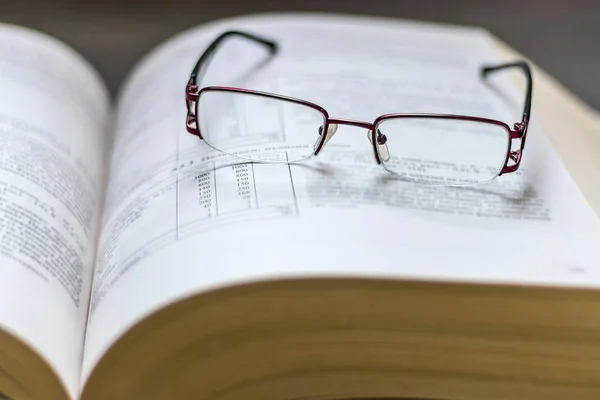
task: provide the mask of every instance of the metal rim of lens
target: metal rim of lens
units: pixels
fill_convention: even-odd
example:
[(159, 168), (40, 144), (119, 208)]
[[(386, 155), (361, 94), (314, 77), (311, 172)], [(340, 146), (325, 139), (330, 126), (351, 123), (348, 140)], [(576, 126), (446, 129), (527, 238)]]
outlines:
[(389, 168), (387, 164), (390, 161), (383, 161), (380, 153), (379, 146), (375, 146), (378, 157), (381, 161), (381, 165), (387, 172), (412, 182), (441, 186), (470, 186), (482, 184), (492, 181), (500, 175), (507, 161), (510, 150), (510, 130), (503, 122), (482, 118), (466, 117), (451, 115), (429, 115), (417, 114), (413, 115), (407, 114), (403, 115), (392, 115), (380, 117), (376, 122), (374, 127), (376, 130), (387, 121), (400, 120), (416, 120), (423, 119), (469, 122), (477, 124), (486, 124), (491, 126), (495, 126), (502, 130), (506, 136), (506, 146), (503, 153), (503, 158), (496, 172), (490, 178), (472, 183), (470, 182), (461, 183), (445, 182), (440, 182), (415, 179), (407, 175), (402, 174)]
[[(207, 87), (200, 94), (196, 106), (196, 112), (199, 124), (200, 122), (200, 106), (203, 95), (210, 93), (228, 93), (232, 95), (249, 96), (260, 97), (288, 103), (295, 104), (301, 107), (307, 108), (319, 113), (323, 121), (321, 125), (326, 129), (328, 124), (328, 116), (325, 110), (321, 107), (315, 104), (291, 97), (283, 96), (270, 93), (235, 88), (223, 87)], [(313, 157), (317, 151), (310, 144), (306, 145), (311, 149), (310, 154), (303, 157), (297, 158), (291, 160), (287, 159), (287, 150), (279, 150), (286, 153), (286, 160), (278, 160), (254, 158), (230, 152), (214, 146), (212, 143), (203, 136), (202, 139), (209, 147), (219, 152), (248, 162), (261, 163), (295, 163), (305, 161)], [(322, 143), (324, 139), (324, 135), (320, 135), (321, 140), (317, 148), (322, 147)], [(275, 154), (279, 151), (273, 151)]]

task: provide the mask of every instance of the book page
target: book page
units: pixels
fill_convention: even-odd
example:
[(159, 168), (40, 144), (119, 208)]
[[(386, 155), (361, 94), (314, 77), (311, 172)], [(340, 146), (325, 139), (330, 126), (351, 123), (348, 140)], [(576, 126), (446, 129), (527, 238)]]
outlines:
[(56, 40), (28, 29), (0, 24), (0, 265), (0, 327), (18, 336), (41, 354), (63, 380), (68, 390), (74, 397), (79, 388), (84, 333), (103, 188), (103, 157), (106, 151), (107, 126), (110, 120), (108, 93), (96, 74), (80, 56)]
[[(317, 276), (356, 276), (538, 284), (599, 284), (598, 256), (590, 242), (597, 239), (598, 219), (575, 186), (534, 120), (520, 170), (475, 187), (445, 187), (394, 179), (375, 161), (366, 130), (342, 125), (321, 153), (309, 161), (292, 164), (248, 164), (215, 151), (185, 130), (184, 88), (195, 60), (217, 35), (228, 29), (244, 29), (278, 41), (281, 50), (276, 58), (264, 63), (265, 51), (247, 42), (232, 39), (215, 57), (203, 84), (240, 86), (304, 99), (323, 106), (332, 117), (372, 122), (378, 115), (403, 112), (454, 113), (499, 119), (510, 125), (521, 120), (523, 93), (516, 92), (508, 79), (494, 79), (494, 89), (480, 80), (480, 65), (496, 61), (489, 39), (484, 31), (411, 23), (309, 15), (305, 16), (265, 16), (225, 21), (180, 35), (153, 53), (137, 69), (122, 92), (118, 110), (116, 140), (91, 300), (84, 364), (84, 378), (111, 343), (132, 324), (158, 308), (177, 299), (214, 288), (253, 280)], [(280, 136), (293, 127), (299, 115), (281, 115), (277, 127), (265, 127), (263, 118), (247, 111), (233, 128), (239, 131), (241, 141), (250, 129), (265, 130), (263, 141), (254, 145), (277, 148), (279, 161), (289, 156)]]

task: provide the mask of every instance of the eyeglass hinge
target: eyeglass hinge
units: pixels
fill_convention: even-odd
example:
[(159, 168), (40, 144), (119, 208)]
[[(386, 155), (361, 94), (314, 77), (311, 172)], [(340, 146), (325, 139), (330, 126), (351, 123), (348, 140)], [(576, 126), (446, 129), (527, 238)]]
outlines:
[(520, 132), (524, 131), (526, 127), (526, 124), (523, 122), (518, 122), (514, 124), (514, 129)]
[(186, 106), (187, 110), (186, 123), (186, 128), (189, 133), (197, 136), (201, 137), (198, 127), (197, 120), (194, 111), (195, 104), (199, 98), (198, 87), (191, 79), (186, 86)]
[(186, 87), (186, 98), (188, 101), (192, 101), (194, 102), (198, 100), (199, 94), (199, 87), (191, 82), (190, 81)]
[(527, 129), (527, 123), (522, 122), (518, 122), (514, 124), (513, 129), (510, 133), (511, 140), (512, 139), (522, 139)]
[(519, 149), (516, 150), (511, 152), (510, 155), (511, 160), (515, 162), (517, 165), (520, 161), (521, 157), (521, 150)]
[(525, 122), (518, 122), (514, 124), (513, 129), (518, 132), (522, 135), (525, 132), (527, 125)]

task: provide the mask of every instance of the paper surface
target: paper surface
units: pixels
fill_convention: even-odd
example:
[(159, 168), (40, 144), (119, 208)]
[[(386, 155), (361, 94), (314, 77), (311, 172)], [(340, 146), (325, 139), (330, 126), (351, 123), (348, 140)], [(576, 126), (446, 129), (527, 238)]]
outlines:
[[(238, 85), (300, 98), (322, 105), (331, 116), (372, 122), (380, 114), (399, 112), (457, 113), (498, 119), (511, 125), (521, 119), (523, 94), (513, 90), (508, 79), (494, 79), (501, 93), (481, 83), (478, 72), (482, 64), (496, 61), (486, 33), (475, 29), (458, 29), (408, 23), (365, 24), (364, 20), (318, 17), (263, 17), (236, 20), (183, 34), (152, 54), (136, 71), (122, 94), (117, 121), (116, 143), (96, 267), (84, 361), (84, 380), (107, 347), (131, 324), (165, 304), (196, 292), (249, 280), (301, 276), (357, 276), (493, 282), (599, 285), (600, 273), (591, 241), (597, 240), (598, 221), (534, 121), (531, 127), (520, 173), (508, 174), (479, 187), (451, 188), (395, 180), (376, 162), (365, 130), (342, 125), (320, 155), (302, 164), (236, 164), (185, 131), (184, 87), (194, 62), (211, 40), (226, 29), (247, 29), (280, 42), (279, 57), (261, 68), (251, 68), (264, 54), (238, 40), (216, 57), (204, 84)], [(277, 136), (268, 136), (269, 145), (277, 146)], [(284, 131), (289, 120), (281, 120)]]
[(84, 335), (102, 188), (102, 162), (109, 103), (106, 91), (95, 74), (72, 50), (48, 37), (22, 28), (0, 26), (0, 296), (0, 325), (15, 334), (39, 352), (57, 372), (72, 396), (78, 392)]

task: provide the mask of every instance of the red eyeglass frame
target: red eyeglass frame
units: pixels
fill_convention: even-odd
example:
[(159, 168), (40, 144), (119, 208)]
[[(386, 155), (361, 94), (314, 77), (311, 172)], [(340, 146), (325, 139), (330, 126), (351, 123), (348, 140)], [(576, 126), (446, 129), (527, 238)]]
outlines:
[[(348, 119), (336, 118), (331, 118), (326, 110), (317, 104), (293, 97), (241, 88), (224, 86), (215, 86), (199, 87), (199, 78), (220, 44), (226, 39), (235, 36), (246, 38), (263, 45), (268, 49), (271, 55), (275, 55), (278, 47), (276, 43), (245, 32), (237, 31), (227, 31), (218, 36), (208, 47), (195, 64), (185, 89), (185, 96), (187, 113), (186, 120), (186, 130), (191, 134), (203, 139), (197, 119), (199, 100), (203, 93), (216, 91), (248, 94), (290, 102), (312, 108), (321, 113), (324, 118), (323, 133), (328, 132), (330, 125), (349, 125), (369, 129), (376, 162), (380, 165), (382, 162), (376, 145), (385, 143), (386, 137), (378, 133), (377, 126), (383, 121), (388, 119), (407, 118), (450, 119), (493, 124), (501, 127), (508, 132), (508, 146), (503, 168), (499, 172), (498, 176), (517, 171), (520, 165), (527, 135), (527, 131), (530, 118), (533, 86), (531, 70), (526, 62), (520, 61), (481, 68), (481, 75), (484, 79), (490, 73), (511, 68), (518, 68), (524, 72), (527, 80), (527, 87), (523, 113), (521, 121), (514, 123), (512, 129), (504, 122), (493, 119), (465, 115), (416, 113), (397, 113), (381, 115), (372, 123)], [(321, 134), (321, 139), (313, 154), (318, 155), (327, 140), (327, 134)], [(514, 150), (512, 141), (520, 138), (520, 144)]]

